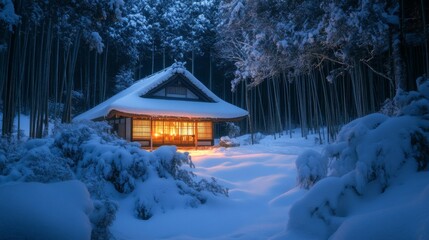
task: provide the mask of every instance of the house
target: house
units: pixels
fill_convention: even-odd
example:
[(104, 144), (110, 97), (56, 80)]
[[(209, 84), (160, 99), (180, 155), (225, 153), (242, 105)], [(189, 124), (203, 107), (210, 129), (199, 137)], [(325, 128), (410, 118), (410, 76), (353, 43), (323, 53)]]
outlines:
[(213, 136), (213, 122), (230, 121), (238, 121), (248, 116), (248, 112), (221, 99), (207, 88), (188, 71), (184, 67), (182, 63), (175, 63), (170, 67), (138, 81), (131, 86), (91, 109), (75, 117), (74, 120), (106, 120), (111, 124), (118, 135), (129, 141), (140, 142), (142, 147), (149, 148), (165, 145), (190, 146), (210, 146), (214, 145)]

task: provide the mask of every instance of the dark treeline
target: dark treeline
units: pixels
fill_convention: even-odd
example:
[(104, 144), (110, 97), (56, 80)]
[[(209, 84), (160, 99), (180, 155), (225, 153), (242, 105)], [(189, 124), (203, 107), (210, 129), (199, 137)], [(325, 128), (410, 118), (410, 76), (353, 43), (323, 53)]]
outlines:
[(128, 86), (134, 81), (169, 66), (175, 61), (187, 61), (186, 67), (220, 97), (249, 110), (249, 120), (241, 124), (243, 132), (277, 133), (297, 127), (301, 128), (303, 137), (312, 132), (320, 133), (320, 139), (332, 140), (342, 124), (353, 119), (379, 110), (385, 103), (394, 105), (394, 101), (384, 103), (388, 99), (393, 99), (399, 90), (415, 89), (414, 81), (417, 77), (429, 72), (428, 27), (429, 4), (422, 0), (402, 1), (394, 0), (380, 1), (372, 0), (348, 1), (328, 0), (315, 3), (311, 0), (291, 1), (272, 0), (190, 1), (141, 0), (107, 1), (45, 1), (7, 0), (0, 4), (0, 89), (3, 117), (2, 135), (10, 135), (13, 131), (13, 118), (21, 113), (30, 114), (30, 137), (40, 137), (46, 134), (50, 118), (69, 122), (73, 115), (90, 108)]

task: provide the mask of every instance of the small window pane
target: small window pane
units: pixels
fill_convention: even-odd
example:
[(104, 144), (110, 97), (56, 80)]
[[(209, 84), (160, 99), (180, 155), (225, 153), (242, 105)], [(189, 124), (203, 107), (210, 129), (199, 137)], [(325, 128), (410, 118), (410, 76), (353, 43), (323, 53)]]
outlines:
[(138, 120), (134, 119), (133, 122), (133, 138), (136, 139), (150, 139), (151, 130), (150, 127), (150, 120)]
[(166, 88), (166, 94), (167, 96), (182, 97), (186, 97), (187, 93), (187, 89), (184, 87), (174, 86), (170, 86)]
[(197, 123), (198, 133), (198, 139), (212, 139), (212, 122), (199, 122)]

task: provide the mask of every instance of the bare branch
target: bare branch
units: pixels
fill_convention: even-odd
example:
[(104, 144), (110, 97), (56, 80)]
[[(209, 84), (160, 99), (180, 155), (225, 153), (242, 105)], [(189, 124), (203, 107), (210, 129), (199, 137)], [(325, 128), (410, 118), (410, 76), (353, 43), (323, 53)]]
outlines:
[(366, 62), (368, 61), (362, 60), (360, 61), (365, 64), (368, 68), (376, 74), (384, 78), (389, 80), (391, 83), (393, 80), (391, 78), (384, 74), (376, 70), (371, 66)]

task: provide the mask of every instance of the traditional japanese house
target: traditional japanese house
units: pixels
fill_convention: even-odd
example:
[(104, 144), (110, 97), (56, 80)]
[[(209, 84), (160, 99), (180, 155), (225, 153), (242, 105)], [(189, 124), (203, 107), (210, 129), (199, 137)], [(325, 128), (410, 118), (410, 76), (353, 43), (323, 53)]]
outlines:
[(170, 67), (136, 82), (131, 86), (91, 109), (75, 117), (74, 120), (106, 120), (111, 124), (118, 135), (129, 141), (141, 142), (142, 147), (149, 148), (164, 145), (191, 146), (210, 146), (214, 145), (213, 123), (224, 121), (237, 121), (247, 117), (248, 112), (221, 99), (207, 88), (179, 63), (175, 63)]

